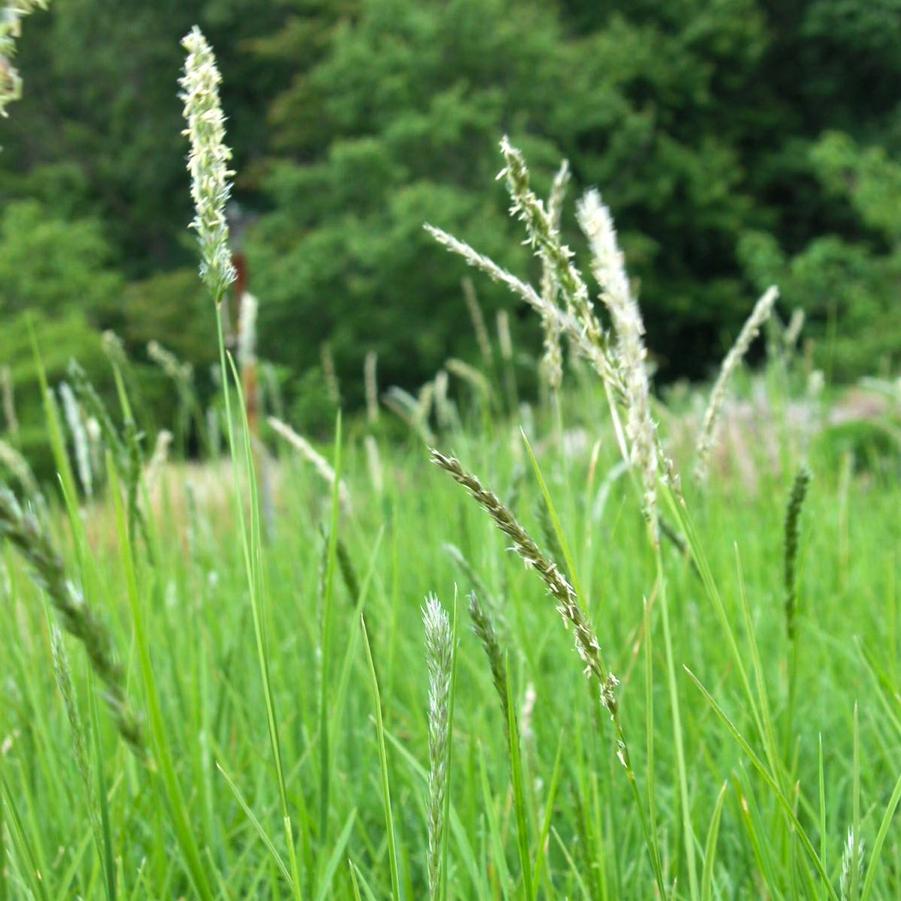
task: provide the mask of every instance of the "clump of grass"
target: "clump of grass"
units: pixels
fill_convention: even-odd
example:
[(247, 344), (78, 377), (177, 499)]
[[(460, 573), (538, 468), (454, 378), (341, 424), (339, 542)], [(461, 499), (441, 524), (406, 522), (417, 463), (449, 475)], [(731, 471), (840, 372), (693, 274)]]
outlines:
[(578, 601), (575, 590), (553, 561), (548, 559), (510, 511), (493, 492), (484, 488), (478, 478), (465, 470), (457, 459), (432, 448), (430, 452), (432, 462), (445, 471), (459, 484), (465, 488), (494, 521), (498, 528), (511, 539), (515, 550), (529, 568), (534, 569), (544, 582), (547, 589), (556, 602), (557, 610), (565, 622), (573, 626), (576, 649), (585, 666), (586, 674), (593, 676), (599, 684), (604, 705), (613, 716), (617, 712), (613, 689), (617, 683), (615, 676), (607, 671), (602, 661), (600, 645), (593, 627)]
[(428, 714), (429, 736), (428, 818), (428, 882), (430, 899), (441, 898), (444, 864), (444, 849), (447, 818), (447, 802), (450, 778), (451, 691), (453, 660), (453, 645), (451, 624), (446, 612), (435, 595), (429, 595), (423, 610), (423, 619), (429, 680), (429, 703)]
[(510, 511), (493, 492), (484, 488), (479, 479), (465, 470), (457, 459), (432, 449), (430, 453), (432, 462), (448, 473), (456, 482), (466, 489), (491, 518), (499, 529), (512, 540), (514, 549), (527, 566), (538, 573), (550, 594), (556, 600), (556, 608), (565, 624), (573, 627), (575, 648), (584, 665), (584, 674), (595, 680), (598, 687), (600, 702), (609, 715), (615, 730), (618, 759), (625, 770), (642, 823), (642, 829), (655, 872), (658, 888), (664, 892), (662, 873), (654, 839), (648, 832), (643, 806), (638, 793), (637, 782), (619, 712), (616, 690), (620, 681), (605, 665), (597, 635), (586, 613), (580, 604), (575, 590), (553, 561), (548, 559)]
[(104, 697), (120, 735), (137, 755), (144, 756), (145, 748), (139, 719), (131, 707), (125, 690), (125, 673), (116, 656), (113, 638), (108, 628), (85, 600), (81, 590), (67, 575), (64, 562), (47, 529), (33, 512), (23, 509), (12, 491), (0, 484), (0, 537), (10, 542), (28, 563), (33, 580), (44, 590), (60, 617), (65, 630), (81, 642), (95, 672), (105, 687)]
[(496, 629), (491, 614), (482, 607), (475, 592), (470, 592), (468, 610), (476, 636), (484, 649), (492, 676), (492, 681), (499, 699), (504, 721), (504, 731), (507, 742), (511, 768), (517, 825), (517, 833), (524, 892), (526, 898), (533, 898), (531, 861), (529, 851), (527, 816), (523, 779), (523, 771), (520, 738), (507, 670), (507, 664), (499, 642)]
[[(678, 476), (672, 463), (663, 452), (652, 416), (643, 324), (638, 305), (632, 296), (610, 214), (595, 191), (587, 193), (578, 206), (579, 221), (592, 246), (594, 273), (602, 289), (601, 296), (613, 319), (616, 342), (602, 325), (592, 305), (587, 285), (573, 261), (573, 251), (562, 242), (555, 218), (530, 188), (529, 172), (522, 154), (504, 137), (500, 148), (506, 164), (499, 177), (504, 177), (512, 200), (511, 212), (525, 224), (527, 239), (543, 265), (542, 294), (466, 244), (431, 225), (425, 227), (441, 244), (513, 291), (537, 311), (544, 324), (546, 338), (556, 330), (565, 333), (578, 353), (585, 358), (603, 381), (615, 433), (623, 459), (639, 473), (642, 485), (642, 509), (649, 524), (652, 543), (659, 543), (657, 483), (660, 470), (678, 494)], [(621, 425), (621, 409), (627, 415), (625, 428)]]

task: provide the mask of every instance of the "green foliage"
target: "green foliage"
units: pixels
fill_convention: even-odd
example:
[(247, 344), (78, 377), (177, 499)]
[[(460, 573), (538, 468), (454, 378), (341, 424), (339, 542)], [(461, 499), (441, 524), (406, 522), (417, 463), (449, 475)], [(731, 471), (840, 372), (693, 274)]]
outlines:
[(810, 149), (811, 160), (827, 191), (847, 202), (859, 217), (860, 226), (848, 239), (832, 234), (815, 238), (797, 254), (787, 258), (774, 236), (753, 232), (741, 239), (740, 256), (759, 287), (779, 280), (786, 305), (806, 310), (810, 327), (806, 333), (818, 339), (817, 356), (830, 375), (843, 379), (865, 372), (891, 373), (898, 367), (901, 344), (901, 323), (897, 313), (901, 276), (901, 166), (888, 158), (882, 147), (860, 147), (844, 133), (828, 133)]
[[(128, 673), (126, 698), (143, 722), (147, 757), (135, 760), (123, 745), (87, 656), (69, 640), (71, 697), (60, 697), (51, 666), (50, 626), (58, 619), (15, 546), (0, 546), (0, 636), (2, 768), (0, 806), (6, 830), (2, 871), (10, 897), (102, 897), (107, 879), (111, 897), (324, 898), (386, 897), (425, 898), (428, 891), (429, 680), (419, 608), (429, 591), (441, 591), (449, 614), (457, 586), (452, 712), (446, 736), (445, 898), (647, 898), (655, 895), (659, 865), (662, 899), (690, 898), (691, 853), (697, 860), (696, 898), (839, 898), (848, 830), (863, 842), (860, 899), (899, 896), (901, 729), (896, 541), (901, 479), (874, 430), (897, 413), (854, 426), (859, 438), (815, 440), (808, 460), (815, 476), (792, 534), (795, 644), (786, 637), (781, 517), (798, 457), (777, 413), (770, 428), (740, 425), (741, 476), (711, 478), (703, 494), (687, 479), (685, 505), (673, 502), (666, 516), (685, 544), (651, 549), (631, 480), (622, 477), (612, 425), (596, 415), (605, 402), (600, 385), (568, 383), (560, 395), (560, 415), (570, 437), (589, 427), (599, 443), (556, 442), (551, 408), (535, 407), (533, 466), (511, 419), (489, 418), (478, 428), (451, 427), (440, 436), (488, 486), (500, 490), (529, 534), (538, 534), (537, 506), (544, 505), (562, 559), (602, 645), (637, 785), (618, 760), (617, 734), (537, 573), (509, 550), (520, 531), (502, 533), (461, 487), (432, 465), (420, 443), (381, 442), (383, 484), (377, 489), (369, 475), (362, 437), (350, 430), (327, 453), (346, 481), (351, 507), (285, 444), (271, 463), (275, 527), (263, 537), (248, 433), (235, 425), (236, 469), (220, 458), (148, 475), (145, 531), (128, 529), (115, 461), (108, 490), (65, 518), (58, 496), (48, 491), (46, 521), (63, 555), (67, 592), (81, 589)], [(475, 588), (496, 626), (469, 629), (462, 606)], [(68, 704), (82, 715), (84, 762), (80, 762)], [(802, 399), (770, 388), (776, 408)], [(40, 564), (40, 547), (17, 546)], [(666, 415), (679, 432), (691, 421)]]
[(52, 451), (48, 440), (39, 383), (39, 370), (32, 343), (32, 332), (36, 337), (41, 360), (50, 383), (54, 385), (65, 378), (69, 361), (73, 358), (84, 360), (91, 378), (102, 387), (110, 388), (110, 379), (101, 348), (100, 337), (90, 326), (81, 312), (75, 309), (68, 309), (60, 315), (53, 316), (38, 312), (4, 316), (4, 325), (0, 333), (0, 358), (10, 369), (20, 430), (13, 439), (36, 473), (44, 477), (52, 472)]
[[(68, 0), (31, 19), (18, 42), (16, 64), (27, 84), (0, 137), (0, 317), (28, 308), (61, 317), (78, 308), (97, 329), (114, 327), (137, 357), (152, 337), (201, 370), (210, 362), (209, 314), (190, 282), (195, 246), (185, 227), (191, 216), (176, 80), (182, 61), (178, 38), (198, 22), (217, 52), (240, 207), (234, 241), (247, 251), (251, 288), (261, 301), (260, 354), (289, 369), (293, 404), (326, 339), (333, 349), (347, 404), (359, 403), (361, 362), (367, 349), (379, 351), (381, 386), (422, 384), (451, 356), (474, 358), (475, 345), (459, 286), (463, 266), (447, 259), (420, 230), (426, 220), (455, 233), (523, 276), (537, 277), (536, 264), (514, 240), (503, 191), (484, 192), (500, 165), (496, 142), (505, 131), (526, 151), (542, 194), (562, 156), (571, 161), (575, 183), (563, 218), (567, 241), (581, 248), (572, 217), (573, 194), (597, 184), (614, 213), (643, 310), (660, 380), (705, 375), (715, 366), (764, 283), (779, 282), (787, 305), (805, 308), (819, 364), (835, 379), (897, 366), (897, 304), (901, 126), (895, 93), (901, 62), (894, 39), (901, 21), (899, 0), (807, 0), (777, 4), (756, 0), (617, 0), (610, 2), (511, 0), (167, 0), (133, 3), (125, 16), (108, 0)], [(478, 282), (487, 315), (511, 302), (499, 288)], [(530, 316), (514, 327), (525, 346), (538, 346)]]
[(87, 313), (111, 302), (121, 287), (121, 277), (108, 267), (111, 251), (96, 220), (67, 220), (56, 216), (44, 205), (36, 201), (19, 201), (6, 206), (0, 218), (0, 315), (8, 316), (27, 311), (56, 315), (63, 314), (77, 307)]

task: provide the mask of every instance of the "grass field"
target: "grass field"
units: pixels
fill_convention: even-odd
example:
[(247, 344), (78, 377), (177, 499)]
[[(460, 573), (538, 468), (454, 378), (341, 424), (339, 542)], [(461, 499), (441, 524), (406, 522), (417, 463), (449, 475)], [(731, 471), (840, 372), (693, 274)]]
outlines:
[[(547, 206), (531, 192), (525, 160), (505, 138), (501, 146), (513, 209), (542, 265), (541, 293), (436, 228), (431, 234), (536, 309), (544, 326), (544, 359), (512, 346), (502, 319), (497, 349), (470, 301), (484, 358), (481, 370), (453, 360), (414, 397), (396, 388), (380, 395), (373, 357), (366, 367), (367, 416), (336, 422), (331, 447), (314, 447), (277, 419), (262, 431), (252, 298), (243, 295), (236, 360), (226, 353), (220, 308), (234, 277), (224, 210), (230, 176), (213, 54), (196, 28), (184, 41), (188, 56), (183, 84), (203, 278), (216, 306), (222, 394), (208, 437), (187, 369), (158, 349), (150, 353), (174, 381), (176, 445), (192, 434), (207, 451), (196, 462), (166, 462), (165, 441), (139, 435), (127, 357), (113, 335), (105, 344), (118, 392), (117, 410), (109, 411), (79, 368), (70, 370), (70, 387), (41, 385), (58, 480), (40, 488), (13, 443), (0, 442), (0, 461), (16, 492), (0, 485), (0, 900), (26, 898), (592, 898), (896, 898), (901, 896), (901, 835), (893, 820), (901, 795), (898, 382), (870, 380), (867, 400), (823, 398), (821, 379), (794, 352), (802, 320), (770, 321), (768, 365), (731, 400), (730, 377), (773, 310), (774, 287), (757, 302), (712, 389), (672, 390), (665, 403), (651, 394), (641, 320), (607, 207), (590, 191), (577, 206), (606, 316), (603, 324), (558, 229), (568, 171), (562, 166)], [(523, 370), (543, 389), (518, 391)], [(570, 352), (562, 369), (561, 332)]]
[[(367, 470), (360, 425), (345, 430), (339, 450), (350, 506), (286, 446), (276, 474), (274, 534), (267, 538), (248, 500), (244, 459), (194, 469), (172, 466), (156, 477), (145, 530), (129, 529), (123, 501), (50, 512), (54, 531), (67, 534), (66, 570), (111, 629), (127, 674), (126, 694), (142, 721), (143, 757), (121, 741), (79, 643), (65, 639), (74, 694), (61, 696), (48, 627), (58, 620), (9, 543), (4, 547), (0, 643), (4, 680), (0, 723), (4, 861), (0, 886), (7, 897), (423, 897), (428, 850), (429, 688), (421, 608), (435, 591), (454, 625), (445, 880), (447, 897), (645, 898), (655, 895), (655, 860), (671, 897), (897, 897), (901, 841), (889, 818), (898, 801), (901, 754), (898, 612), (898, 482), (812, 459), (813, 479), (801, 513), (795, 645), (786, 638), (783, 518), (796, 461), (775, 468), (755, 452), (756, 486), (713, 473), (703, 494), (688, 484), (685, 510), (674, 501), (667, 520), (691, 539), (688, 555), (664, 541), (658, 566), (628, 476), (622, 474), (609, 426), (594, 422), (604, 396), (588, 387), (564, 395), (563, 420), (587, 428), (589, 442), (556, 441), (553, 421), (539, 414), (533, 435), (537, 469), (513, 420), (480, 416), (435, 438), (507, 501), (526, 528), (569, 574), (596, 629), (607, 665), (621, 680), (615, 696), (636, 779), (635, 792), (618, 757), (614, 729), (541, 582), (472, 499), (434, 465), (419, 439), (381, 446), (383, 490), (378, 493)], [(495, 620), (517, 742), (509, 742), (489, 663), (466, 613), (470, 590)], [(563, 534), (556, 535), (537, 476), (540, 470)], [(205, 473), (205, 491), (185, 489)]]

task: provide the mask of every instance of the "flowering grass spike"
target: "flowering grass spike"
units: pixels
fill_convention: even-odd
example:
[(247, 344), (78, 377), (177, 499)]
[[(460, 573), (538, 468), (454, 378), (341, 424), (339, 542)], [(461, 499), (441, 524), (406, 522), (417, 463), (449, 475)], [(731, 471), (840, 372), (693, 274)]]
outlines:
[(196, 26), (182, 39), (182, 46), (187, 52), (183, 76), (180, 81), (187, 128), (182, 133), (190, 139), (191, 148), (188, 159), (188, 170), (191, 174), (195, 216), (190, 226), (197, 231), (201, 252), (200, 274), (217, 303), (221, 301), (227, 288), (237, 278), (228, 244), (229, 236), (225, 208), (231, 192), (230, 178), (234, 173), (227, 167), (232, 155), (225, 143), (225, 119), (220, 105), (219, 86), (221, 79), (213, 52), (200, 30)]

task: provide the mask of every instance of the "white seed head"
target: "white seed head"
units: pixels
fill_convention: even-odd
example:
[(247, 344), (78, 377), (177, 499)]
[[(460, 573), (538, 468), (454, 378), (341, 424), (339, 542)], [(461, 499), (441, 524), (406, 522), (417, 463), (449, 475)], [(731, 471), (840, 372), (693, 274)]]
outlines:
[(180, 81), (184, 106), (183, 114), (187, 124), (183, 134), (189, 138), (191, 147), (187, 167), (191, 175), (195, 217), (190, 225), (197, 233), (201, 251), (200, 274), (217, 303), (221, 301), (227, 288), (237, 278), (228, 244), (228, 229), (225, 208), (231, 192), (230, 178), (234, 173), (227, 167), (233, 155), (225, 143), (225, 121), (219, 97), (221, 78), (212, 49), (197, 26), (181, 41), (187, 53), (183, 76)]
[(428, 712), (430, 765), (428, 785), (429, 789), (428, 820), (428, 872), (430, 896), (436, 899), (440, 880), (440, 853), (445, 824), (445, 804), (449, 775), (447, 766), (450, 735), (450, 691), (452, 672), (452, 630), (447, 614), (435, 595), (430, 593), (422, 610), (425, 635), (426, 657), (429, 674), (429, 708)]
[(644, 342), (644, 326), (640, 311), (631, 291), (611, 214), (598, 192), (592, 189), (586, 193), (578, 205), (578, 221), (591, 245), (594, 275), (601, 289), (601, 299), (610, 313), (616, 335), (616, 359), (623, 381), (626, 409), (626, 430), (631, 464), (637, 467), (642, 477), (645, 514), (656, 530), (657, 514), (658, 437), (650, 406), (650, 390), (646, 366), (647, 351)]

